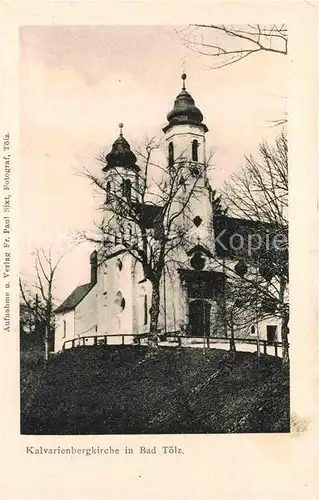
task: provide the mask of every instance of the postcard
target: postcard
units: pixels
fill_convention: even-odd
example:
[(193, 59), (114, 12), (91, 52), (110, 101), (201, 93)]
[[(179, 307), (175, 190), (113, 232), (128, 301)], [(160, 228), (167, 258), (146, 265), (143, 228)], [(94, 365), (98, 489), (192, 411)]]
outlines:
[(151, 499), (254, 499), (317, 498), (317, 237), (316, 194), (317, 126), (317, 7), (310, 2), (254, 5), (242, 2), (213, 4), (143, 2), (10, 2), (2, 6), (2, 230), (2, 476), (0, 490), (5, 499), (75, 498)]

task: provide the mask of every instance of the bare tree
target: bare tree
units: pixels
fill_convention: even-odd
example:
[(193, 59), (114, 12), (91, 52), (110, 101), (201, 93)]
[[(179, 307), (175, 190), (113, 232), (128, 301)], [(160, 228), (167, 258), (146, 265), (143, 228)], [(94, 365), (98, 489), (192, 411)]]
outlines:
[(251, 155), (245, 157), (245, 165), (238, 174), (236, 173), (231, 177), (230, 181), (225, 183), (225, 187), (222, 193), (224, 201), (233, 215), (256, 221), (266, 222), (279, 228), (288, 227), (288, 147), (286, 133), (283, 130), (277, 137), (273, 147), (266, 142), (260, 143), (258, 152), (260, 157), (255, 158)]
[[(102, 204), (103, 221), (98, 225), (98, 232), (96, 236), (82, 235), (87, 239), (100, 244), (106, 253), (116, 244), (120, 244), (123, 249), (131, 255), (142, 266), (145, 278), (149, 280), (152, 285), (152, 289), (150, 313), (150, 331), (149, 344), (152, 348), (157, 346), (158, 328), (158, 321), (160, 309), (160, 285), (164, 268), (170, 261), (177, 259), (178, 249), (186, 244), (189, 228), (191, 224), (188, 211), (190, 200), (197, 199), (198, 194), (197, 185), (205, 179), (209, 162), (205, 164), (194, 167), (182, 155), (169, 165), (154, 161), (154, 156), (160, 145), (154, 138), (146, 141), (144, 146), (136, 150), (137, 162), (140, 167), (132, 184), (129, 193), (125, 191), (125, 176), (120, 168), (113, 169), (113, 177), (112, 192), (108, 191), (106, 180), (85, 169), (81, 172), (101, 191), (106, 202)], [(102, 156), (101, 161), (106, 162)]]
[(65, 253), (55, 260), (53, 260), (51, 246), (47, 249), (41, 248), (34, 251), (34, 266), (36, 278), (35, 282), (28, 286), (27, 283), (20, 278), (19, 281), (21, 304), (20, 308), (23, 322), (27, 313), (29, 324), (29, 328), (33, 328), (37, 335), (44, 335), (46, 358), (47, 360), (50, 339), (53, 333), (54, 327), (54, 286), (57, 269)]
[(283, 361), (287, 365), (289, 358), (288, 346), (289, 320), (289, 310), (288, 287), (289, 282), (288, 265), (288, 154), (287, 139), (285, 133), (281, 132), (277, 137), (275, 145), (271, 146), (265, 142), (259, 145), (259, 158), (246, 157), (246, 163), (239, 173), (235, 173), (225, 185), (223, 192), (223, 198), (229, 209), (230, 214), (240, 219), (251, 221), (251, 224), (242, 224), (241, 233), (244, 243), (244, 253), (236, 252), (239, 259), (237, 267), (228, 266), (229, 273), (236, 281), (236, 285), (248, 305), (247, 294), (250, 295), (258, 317), (262, 318), (276, 316), (281, 317), (282, 325)]
[[(288, 51), (288, 32), (285, 24), (273, 24), (263, 25), (259, 24), (249, 25), (226, 25), (204, 24), (191, 24), (178, 32), (182, 42), (188, 49), (204, 56), (208, 56), (211, 62), (209, 69), (219, 69), (236, 63), (254, 54), (269, 53), (280, 55), (287, 55)], [(287, 122), (287, 112), (285, 112), (281, 118), (271, 120), (272, 126), (281, 126)]]
[(262, 52), (270, 52), (283, 55), (287, 55), (288, 51), (288, 38), (286, 24), (279, 24), (263, 25), (259, 24), (249, 25), (226, 25), (204, 24), (191, 24), (186, 28), (178, 32), (183, 42), (187, 48), (202, 55), (208, 56), (213, 58), (214, 62), (210, 67), (215, 70), (237, 62), (251, 55)]

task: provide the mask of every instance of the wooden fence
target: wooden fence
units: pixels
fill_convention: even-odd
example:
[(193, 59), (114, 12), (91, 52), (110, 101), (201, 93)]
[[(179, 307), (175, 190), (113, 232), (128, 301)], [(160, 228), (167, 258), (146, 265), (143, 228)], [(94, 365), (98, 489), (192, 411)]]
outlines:
[[(228, 350), (234, 350), (243, 351), (247, 350), (247, 346), (255, 346), (255, 351), (257, 351), (258, 345), (258, 339), (239, 338), (211, 337), (195, 337), (188, 335), (180, 335), (179, 332), (171, 332), (166, 335), (159, 336), (159, 346), (184, 347), (196, 347), (219, 348), (225, 348)], [(126, 334), (92, 335), (84, 336), (66, 340), (63, 344), (62, 350), (79, 347), (88, 346), (130, 345), (146, 345), (148, 341), (149, 333), (136, 335)], [(281, 355), (282, 342), (270, 342), (266, 340), (259, 340), (260, 353), (273, 355), (277, 357)]]

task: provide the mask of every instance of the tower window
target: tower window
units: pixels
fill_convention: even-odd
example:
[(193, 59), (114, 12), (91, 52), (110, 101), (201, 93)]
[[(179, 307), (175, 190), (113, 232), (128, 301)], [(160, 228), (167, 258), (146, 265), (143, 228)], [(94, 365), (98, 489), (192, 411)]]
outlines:
[(116, 267), (117, 267), (119, 271), (121, 271), (123, 267), (123, 263), (122, 263), (121, 259), (117, 259), (116, 263)]
[(192, 141), (192, 161), (198, 161), (198, 142), (196, 139)]
[(129, 179), (125, 179), (122, 184), (122, 194), (126, 199), (130, 201), (131, 199), (131, 180)]
[(63, 338), (67, 337), (66, 336), (67, 328), (66, 320), (63, 320)]
[(168, 161), (169, 167), (172, 167), (174, 163), (174, 147), (173, 142), (170, 142), (168, 148)]
[(111, 187), (111, 183), (112, 182), (108, 181), (106, 187), (106, 203), (109, 203), (110, 201)]
[(119, 308), (121, 312), (125, 309), (126, 302), (125, 299), (120, 291), (116, 294), (115, 304), (119, 307)]

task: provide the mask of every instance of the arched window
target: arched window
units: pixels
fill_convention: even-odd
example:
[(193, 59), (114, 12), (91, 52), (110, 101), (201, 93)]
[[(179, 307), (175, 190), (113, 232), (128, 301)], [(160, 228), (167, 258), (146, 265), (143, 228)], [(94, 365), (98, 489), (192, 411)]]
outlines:
[(126, 303), (125, 299), (120, 291), (119, 290), (116, 295), (115, 303), (120, 310), (122, 312), (125, 308)]
[(198, 161), (198, 142), (196, 139), (192, 141), (192, 161)]
[(148, 321), (148, 305), (147, 296), (145, 293), (144, 298), (144, 305), (143, 309), (144, 315), (144, 325), (147, 325)]
[(174, 163), (174, 147), (173, 142), (170, 142), (168, 146), (168, 161), (169, 167), (172, 167)]
[(122, 184), (122, 194), (127, 200), (131, 200), (131, 180), (129, 179), (125, 179)]
[(111, 187), (111, 183), (109, 180), (106, 185), (106, 203), (109, 203), (110, 201)]

